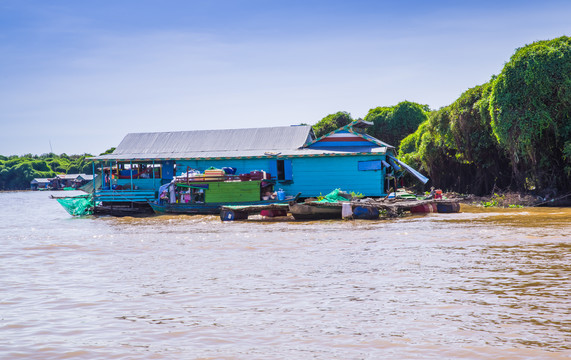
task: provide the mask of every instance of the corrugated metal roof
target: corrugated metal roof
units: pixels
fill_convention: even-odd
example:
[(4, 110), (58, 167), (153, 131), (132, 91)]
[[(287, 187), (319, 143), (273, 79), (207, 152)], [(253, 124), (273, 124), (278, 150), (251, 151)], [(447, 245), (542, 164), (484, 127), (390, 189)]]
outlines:
[(119, 155), (115, 154), (111, 154), (99, 156), (93, 159), (102, 160), (156, 160), (179, 159), (212, 158), (236, 158), (259, 157), (268, 157), (270, 158), (280, 156), (336, 156), (349, 155), (357, 153), (368, 154), (386, 154), (387, 147), (368, 148), (350, 148), (336, 151), (330, 150), (302, 148), (300, 149), (280, 149), (268, 151), (264, 150), (228, 151), (213, 151), (203, 152), (199, 151), (195, 152), (177, 153), (175, 157), (170, 154), (151, 153), (129, 154), (125, 154)]
[(33, 183), (48, 183), (52, 180), (48, 178), (35, 178), (30, 182)]
[(229, 151), (293, 149), (303, 146), (309, 139), (311, 126), (287, 126), (285, 127), (216, 130), (145, 133), (131, 133), (126, 136), (113, 153), (114, 155), (135, 154), (161, 154), (175, 156), (180, 153), (199, 152)]
[(150, 160), (211, 158), (274, 157), (278, 154), (284, 156), (304, 156), (345, 155), (357, 153), (385, 153), (387, 148), (383, 146), (372, 148), (353, 148), (330, 150), (302, 148), (306, 144), (311, 142), (314, 138), (311, 126), (286, 126), (280, 127), (220, 130), (211, 130), (147, 133), (130, 133), (125, 137), (112, 154), (103, 155), (91, 158), (97, 160)]
[[(57, 178), (64, 180), (74, 180), (78, 178), (78, 177), (83, 174), (61, 174), (57, 175)], [(83, 175), (85, 175), (84, 173)]]

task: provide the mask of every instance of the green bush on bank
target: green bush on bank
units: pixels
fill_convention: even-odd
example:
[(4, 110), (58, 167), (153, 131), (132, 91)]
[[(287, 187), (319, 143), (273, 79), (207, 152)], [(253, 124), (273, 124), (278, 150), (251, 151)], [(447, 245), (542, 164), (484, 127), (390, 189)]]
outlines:
[(571, 188), (571, 38), (561, 37), (553, 40), (537, 42), (517, 50), (500, 74), (487, 83), (468, 90), (452, 104), (430, 114), (428, 119), (413, 133), (404, 138), (401, 142), (399, 156), (427, 173), (436, 186), (455, 191), (482, 195), (492, 193), (495, 188), (522, 191), (537, 190), (541, 192), (568, 193)]

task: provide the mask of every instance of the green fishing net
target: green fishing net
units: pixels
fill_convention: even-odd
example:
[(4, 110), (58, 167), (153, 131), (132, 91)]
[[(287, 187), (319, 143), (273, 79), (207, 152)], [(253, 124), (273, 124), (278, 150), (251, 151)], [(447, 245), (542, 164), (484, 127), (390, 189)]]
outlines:
[(351, 195), (348, 194), (344, 192), (339, 189), (336, 189), (324, 196), (324, 198), (314, 202), (329, 203), (334, 203), (339, 202), (348, 201), (351, 199)]
[(90, 194), (89, 196), (83, 196), (63, 198), (57, 199), (57, 200), (64, 208), (70, 215), (76, 216), (89, 215), (93, 214), (93, 209), (94, 205), (93, 198)]

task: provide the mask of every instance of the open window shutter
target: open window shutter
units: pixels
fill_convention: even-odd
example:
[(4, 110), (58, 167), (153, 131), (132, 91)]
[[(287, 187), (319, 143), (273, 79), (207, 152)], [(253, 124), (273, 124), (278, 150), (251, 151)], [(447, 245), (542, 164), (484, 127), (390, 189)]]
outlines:
[(174, 173), (174, 162), (170, 160), (166, 161), (164, 161), (162, 165), (162, 178), (168, 180), (173, 179)]
[(292, 169), (292, 161), (290, 160), (283, 160), (284, 162), (284, 171), (285, 179), (283, 180), (293, 180)]
[(275, 160), (271, 159), (273, 160), (269, 160), (269, 172), (272, 177), (273, 178), (277, 179), (278, 172), (277, 167), (277, 160)]

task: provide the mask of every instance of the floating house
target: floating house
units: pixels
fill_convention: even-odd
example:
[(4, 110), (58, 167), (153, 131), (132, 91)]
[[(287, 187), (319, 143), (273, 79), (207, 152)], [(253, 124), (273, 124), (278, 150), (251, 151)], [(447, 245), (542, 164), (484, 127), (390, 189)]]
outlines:
[(77, 189), (86, 184), (90, 182), (94, 179), (94, 175), (80, 174), (59, 174), (53, 178), (35, 178), (30, 182), (30, 186), (31, 190), (60, 190), (65, 188), (72, 189), (70, 188)]
[(246, 174), (263, 172), (275, 185), (275, 189), (282, 189), (288, 194), (302, 193), (302, 197), (313, 197), (326, 194), (337, 188), (371, 197), (386, 196), (388, 190), (402, 171), (407, 169), (425, 183), (428, 179), (395, 158), (394, 147), (365, 133), (365, 129), (373, 123), (358, 120), (316, 139), (311, 126), (291, 126), (241, 129), (143, 133), (128, 133), (113, 153), (90, 158), (94, 163), (94, 171), (103, 174), (95, 185), (94, 200), (105, 202), (120, 202), (125, 201), (142, 202), (155, 199), (160, 186), (169, 182), (176, 176), (182, 176), (191, 172), (203, 172), (212, 168), (229, 168), (247, 178)]
[(68, 188), (69, 189), (74, 188), (78, 188), (93, 180), (94, 176), (85, 174), (59, 174), (54, 178), (50, 179), (50, 187), (56, 190)]
[(31, 180), (30, 185), (31, 190), (44, 190), (49, 188), (50, 182), (51, 179), (47, 178), (33, 178), (35, 179)]
[(302, 197), (314, 197), (328, 193), (337, 188), (371, 197), (386, 196), (388, 190), (403, 170), (409, 171), (425, 183), (428, 179), (397, 159), (394, 153), (394, 147), (365, 133), (365, 129), (373, 123), (358, 120), (316, 139), (311, 126), (288, 126), (261, 128), (143, 133), (128, 133), (113, 153), (92, 157), (94, 173), (100, 173), (94, 192), (95, 200), (108, 203), (129, 201), (142, 204), (156, 198), (159, 187), (170, 182), (176, 176), (182, 176), (190, 172), (203, 172), (212, 168), (230, 168), (237, 174), (247, 175), (253, 172), (262, 172), (275, 183), (275, 189), (282, 189), (288, 194), (302, 193)]

